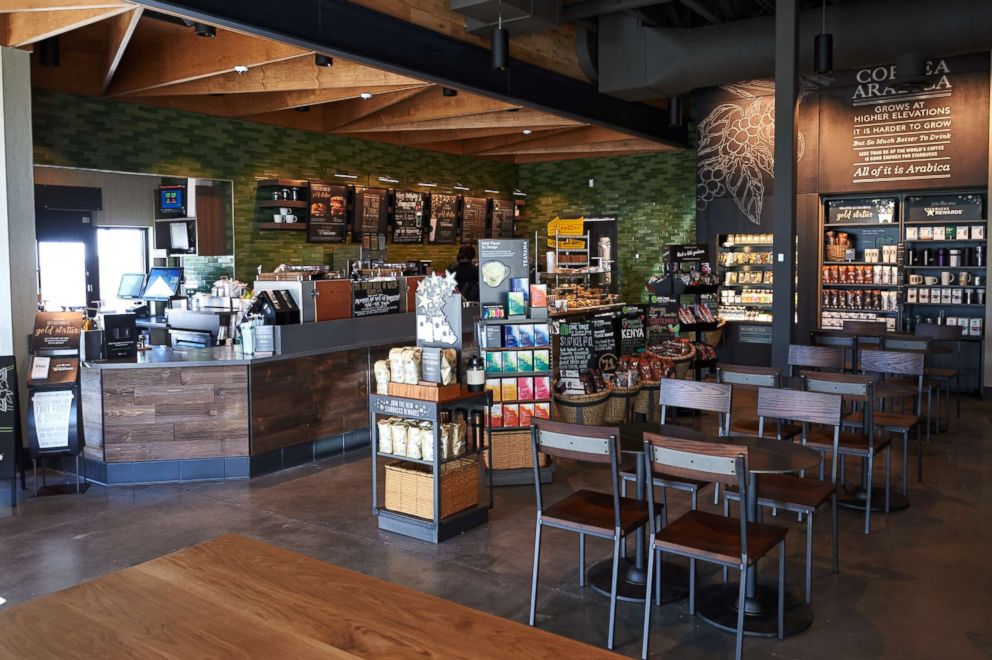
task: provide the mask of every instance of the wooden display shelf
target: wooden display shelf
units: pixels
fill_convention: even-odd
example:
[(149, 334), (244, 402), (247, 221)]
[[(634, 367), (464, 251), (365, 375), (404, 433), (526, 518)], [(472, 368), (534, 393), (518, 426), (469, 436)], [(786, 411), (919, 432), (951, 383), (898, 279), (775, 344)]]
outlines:
[(296, 188), (309, 187), (309, 182), (306, 180), (280, 179), (262, 179), (257, 182), (257, 187), (283, 187)]
[(304, 209), (308, 208), (308, 202), (303, 200), (275, 200), (269, 199), (267, 200), (260, 200), (257, 204), (258, 207), (263, 208), (291, 208)]
[(882, 223), (878, 222), (873, 222), (869, 223), (823, 223), (824, 231), (847, 227), (848, 228), (862, 228), (885, 227), (890, 227), (898, 229), (901, 226), (899, 222)]
[(904, 221), (905, 225), (921, 226), (932, 225), (958, 225), (962, 226), (971, 225), (980, 225), (989, 223), (987, 219), (969, 220), (963, 220), (957, 219), (955, 220), (945, 219), (943, 220), (924, 220)]
[(863, 313), (870, 313), (878, 315), (889, 315), (898, 314), (898, 310), (887, 310), (865, 309), (841, 308), (822, 307), (821, 312)]
[(956, 267), (944, 266), (907, 265), (903, 267), (909, 270), (952, 270), (959, 271), (963, 270), (967, 271), (972, 270), (986, 270), (986, 266), (960, 266)]
[(303, 222), (289, 223), (273, 223), (259, 223), (258, 228), (264, 230), (286, 230), (305, 231), (307, 228), (307, 224)]
[(390, 382), (388, 386), (388, 392), (390, 396), (436, 402), (440, 403), (454, 399), (464, 398), (469, 395), (477, 396), (483, 392), (470, 392), (466, 389), (463, 393), (462, 385), (456, 383), (444, 386), (425, 382), (415, 385)]
[(856, 283), (835, 283), (821, 282), (823, 287), (840, 288), (858, 288), (862, 289), (867, 288), (872, 288), (883, 289), (896, 288), (901, 285), (895, 284), (884, 284), (864, 283), (860, 284)]

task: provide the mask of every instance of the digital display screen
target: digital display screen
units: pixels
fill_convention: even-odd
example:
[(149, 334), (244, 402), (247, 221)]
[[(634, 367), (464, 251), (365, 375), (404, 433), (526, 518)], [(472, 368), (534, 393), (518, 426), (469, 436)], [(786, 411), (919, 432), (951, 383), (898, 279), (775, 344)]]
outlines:
[(122, 275), (117, 295), (118, 299), (136, 299), (140, 298), (143, 290), (145, 277), (143, 273), (135, 273), (131, 274), (126, 274)]
[(162, 187), (160, 190), (160, 208), (163, 210), (181, 210), (184, 206), (184, 189), (181, 187)]
[(152, 267), (149, 272), (145, 286), (141, 297), (147, 300), (159, 300), (166, 301), (178, 295), (178, 291), (183, 275), (183, 268)]
[(185, 251), (190, 249), (188, 227), (185, 222), (175, 222), (170, 224), (170, 237), (171, 249)]

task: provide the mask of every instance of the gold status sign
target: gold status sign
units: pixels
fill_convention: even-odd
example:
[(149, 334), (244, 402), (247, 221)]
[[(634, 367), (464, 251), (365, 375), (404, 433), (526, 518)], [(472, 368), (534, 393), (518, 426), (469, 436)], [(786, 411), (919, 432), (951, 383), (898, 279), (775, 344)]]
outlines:
[(580, 250), (585, 249), (586, 245), (584, 238), (579, 239), (571, 237), (584, 237), (584, 217), (572, 219), (564, 219), (556, 217), (547, 224), (547, 243), (549, 248), (569, 249)]

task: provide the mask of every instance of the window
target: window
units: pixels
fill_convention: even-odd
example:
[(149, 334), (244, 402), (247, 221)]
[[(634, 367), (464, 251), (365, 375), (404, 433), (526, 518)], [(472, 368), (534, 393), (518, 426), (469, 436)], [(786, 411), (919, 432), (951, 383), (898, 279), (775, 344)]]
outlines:
[(147, 237), (145, 229), (133, 228), (112, 228), (102, 227), (97, 229), (97, 246), (99, 270), (99, 286), (104, 308), (122, 310), (126, 308), (130, 301), (118, 299), (117, 295), (122, 276), (129, 273), (145, 273), (147, 269), (146, 249)]
[(43, 241), (38, 243), (38, 251), (40, 274), (41, 297), (46, 311), (60, 311), (64, 308), (84, 309), (87, 303), (86, 290), (86, 268), (85, 263), (86, 251), (84, 242)]

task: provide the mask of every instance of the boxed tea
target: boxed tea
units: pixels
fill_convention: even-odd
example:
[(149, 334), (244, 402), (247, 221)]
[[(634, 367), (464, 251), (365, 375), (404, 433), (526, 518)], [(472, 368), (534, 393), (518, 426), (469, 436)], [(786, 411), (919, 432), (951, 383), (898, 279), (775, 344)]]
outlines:
[(507, 313), (510, 318), (517, 317), (526, 317), (526, 304), (525, 293), (518, 291), (511, 291), (507, 293)]
[(520, 425), (519, 416), (519, 404), (504, 404), (503, 409), (503, 427), (516, 427)]
[(487, 378), (485, 382), (485, 391), (492, 391), (493, 401), (496, 402), (501, 401), (501, 382), (499, 378)]
[(503, 426), (503, 404), (493, 404), (491, 408), (490, 426), (495, 428)]
[(517, 380), (517, 399), (524, 401), (529, 401), (534, 399), (534, 377), (519, 377)]
[(503, 344), (502, 341), (503, 339), (502, 326), (496, 325), (486, 325), (483, 336), (483, 348), (490, 349), (497, 348), (501, 348)]
[(520, 404), (519, 409), (519, 426), (530, 426), (534, 413), (534, 404), (530, 403), (526, 403), (524, 404)]
[(501, 381), (501, 399), (504, 401), (514, 401), (518, 399), (517, 392), (517, 378), (503, 378)]
[(550, 339), (549, 328), (546, 323), (533, 324), (535, 338), (534, 345), (540, 347), (550, 346)]
[(518, 352), (514, 351), (503, 351), (503, 371), (507, 373), (516, 373), (519, 369)]
[(534, 387), (533, 389), (534, 399), (542, 400), (551, 398), (551, 391), (550, 376), (536, 376), (534, 379)]
[(503, 328), (503, 346), (507, 348), (516, 348), (520, 347), (520, 326), (516, 325), (505, 325)]
[(517, 372), (530, 372), (534, 371), (534, 351), (525, 350), (516, 352), (518, 361), (517, 364)]
[(535, 328), (534, 324), (524, 324), (519, 326), (520, 330), (520, 347), (534, 347), (536, 339)]
[(530, 284), (530, 306), (534, 308), (543, 308), (547, 307), (547, 284)]
[(485, 354), (485, 369), (486, 373), (499, 373), (504, 370), (503, 361), (503, 352), (499, 351), (487, 350)]
[(550, 371), (550, 351), (545, 349), (533, 350), (533, 365), (534, 371)]
[(550, 402), (539, 402), (534, 404), (534, 417), (542, 419), (550, 419)]

